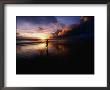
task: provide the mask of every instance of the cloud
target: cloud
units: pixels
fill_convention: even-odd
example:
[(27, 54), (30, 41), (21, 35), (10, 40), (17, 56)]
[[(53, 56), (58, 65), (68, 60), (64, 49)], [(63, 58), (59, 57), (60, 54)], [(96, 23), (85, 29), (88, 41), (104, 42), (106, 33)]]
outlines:
[(17, 24), (17, 28), (19, 28), (19, 26), (25, 23), (29, 23), (33, 25), (40, 24), (47, 24), (57, 22), (57, 21), (56, 17), (52, 16), (17, 16), (16, 19)]
[(16, 27), (17, 31), (22, 32), (42, 32), (47, 30), (48, 33), (49, 31), (55, 29), (55, 26), (52, 26), (52, 23), (56, 23), (57, 21), (56, 17), (52, 16), (17, 16), (16, 19), (16, 25), (17, 23)]
[[(68, 16), (17, 16), (16, 19), (16, 27), (17, 33), (27, 33), (24, 35), (28, 35), (29, 37), (28, 33), (29, 34), (31, 35), (32, 33), (34, 37), (35, 36), (37, 35), (35, 34), (38, 34), (39, 32), (41, 36), (41, 33), (47, 34), (54, 33), (58, 31), (58, 30), (62, 30), (59, 35), (61, 35), (65, 33), (66, 31), (70, 30), (70, 27), (68, 25), (76, 23), (78, 23), (80, 19), (78, 18), (80, 17)], [(25, 34), (20, 34), (23, 35)]]

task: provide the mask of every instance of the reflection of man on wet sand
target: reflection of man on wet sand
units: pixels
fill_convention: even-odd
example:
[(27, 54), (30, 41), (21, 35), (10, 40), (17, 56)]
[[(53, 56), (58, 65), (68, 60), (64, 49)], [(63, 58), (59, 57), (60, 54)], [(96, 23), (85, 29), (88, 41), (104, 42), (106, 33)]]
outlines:
[(48, 47), (48, 38), (46, 41), (46, 47)]
[(48, 56), (48, 38), (46, 41), (46, 49), (47, 47), (46, 52)]

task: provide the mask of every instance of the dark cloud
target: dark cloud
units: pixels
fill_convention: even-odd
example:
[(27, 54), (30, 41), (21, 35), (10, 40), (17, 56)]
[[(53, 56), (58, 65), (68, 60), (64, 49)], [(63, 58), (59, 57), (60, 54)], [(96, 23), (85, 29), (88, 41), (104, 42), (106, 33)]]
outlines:
[(60, 28), (61, 30), (61, 27), (65, 26), (66, 24), (69, 25), (77, 23), (81, 22), (80, 21), (80, 17), (78, 16), (16, 16), (16, 20), (17, 28), (16, 26), (17, 31), (24, 32), (40, 32), (45, 31), (50, 32), (54, 32), (58, 29)]
[(57, 22), (57, 21), (56, 17), (52, 16), (18, 16), (16, 17), (17, 25), (27, 22), (25, 23), (38, 24), (47, 24)]

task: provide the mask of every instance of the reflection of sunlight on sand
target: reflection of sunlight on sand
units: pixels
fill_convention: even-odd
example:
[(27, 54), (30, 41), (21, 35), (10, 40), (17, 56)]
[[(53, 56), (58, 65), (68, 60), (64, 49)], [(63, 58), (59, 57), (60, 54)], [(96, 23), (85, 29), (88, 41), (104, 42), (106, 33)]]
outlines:
[(42, 52), (46, 53), (45, 52), (46, 48), (46, 44), (44, 43), (38, 43), (40, 44), (27, 45), (21, 46), (17, 46), (17, 54), (21, 54), (20, 55), (22, 54), (25, 55), (38, 54)]
[(49, 42), (47, 47), (46, 43), (38, 43), (34, 44), (20, 45), (17, 46), (17, 54), (21, 56), (28, 56), (28, 57), (32, 55), (66, 55), (68, 51), (68, 50), (64, 45), (56, 44)]
[(45, 49), (46, 45), (45, 43), (40, 43), (42, 44), (39, 44), (33, 47), (33, 48), (40, 49)]
[[(45, 49), (46, 44), (44, 43), (39, 43), (41, 44), (30, 45), (18, 46), (19, 48), (20, 46), (22, 51), (35, 50)], [(18, 50), (19, 50), (19, 49), (18, 48)]]
[(68, 50), (65, 46), (64, 48), (64, 45), (58, 45), (52, 44), (50, 43), (48, 47), (48, 50), (49, 54), (54, 55), (63, 55), (67, 54)]

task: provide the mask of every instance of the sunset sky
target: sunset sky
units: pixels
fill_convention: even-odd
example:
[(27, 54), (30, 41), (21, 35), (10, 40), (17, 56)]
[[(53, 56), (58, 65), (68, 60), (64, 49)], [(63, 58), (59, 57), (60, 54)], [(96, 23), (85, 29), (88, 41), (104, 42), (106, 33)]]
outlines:
[(72, 24), (75, 24), (80, 23), (80, 17), (78, 16), (17, 16), (16, 19), (16, 24), (17, 34), (18, 32), (20, 36), (33, 37), (44, 39), (50, 37), (48, 36), (52, 34), (50, 33), (53, 33), (57, 31), (57, 29), (63, 28), (61, 27), (64, 25), (68, 25), (68, 26)]

